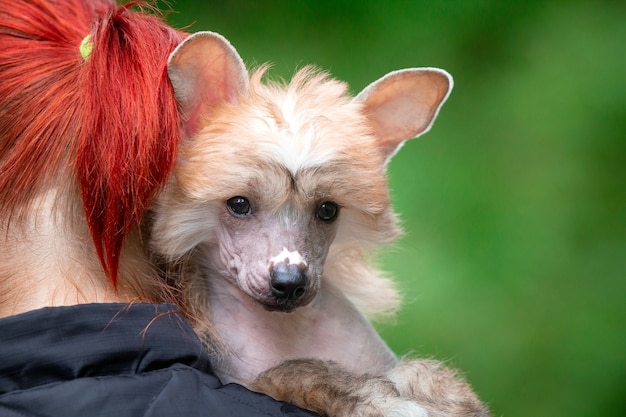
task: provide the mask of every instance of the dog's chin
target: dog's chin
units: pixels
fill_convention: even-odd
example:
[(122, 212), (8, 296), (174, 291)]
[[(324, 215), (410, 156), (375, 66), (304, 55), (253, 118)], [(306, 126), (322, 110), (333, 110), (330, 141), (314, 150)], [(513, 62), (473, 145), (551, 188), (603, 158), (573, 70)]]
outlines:
[(308, 296), (294, 301), (288, 300), (284, 301), (280, 300), (275, 300), (271, 302), (264, 302), (257, 300), (262, 307), (267, 311), (274, 312), (290, 313), (298, 309), (307, 305), (311, 302), (314, 297), (312, 296)]
[(266, 311), (273, 312), (290, 313), (302, 306), (299, 304), (287, 303), (283, 303), (281, 304), (262, 304), (262, 306)]
[(291, 313), (301, 306), (300, 305), (284, 304), (261, 304), (261, 305), (266, 311), (273, 312)]

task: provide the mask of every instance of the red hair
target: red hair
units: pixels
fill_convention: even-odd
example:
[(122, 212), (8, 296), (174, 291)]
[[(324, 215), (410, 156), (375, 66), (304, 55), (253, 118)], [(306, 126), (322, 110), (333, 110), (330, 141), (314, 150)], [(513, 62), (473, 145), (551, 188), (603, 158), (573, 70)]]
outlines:
[[(79, 185), (87, 221), (99, 259), (106, 273), (116, 285), (121, 248), (126, 237), (139, 223), (156, 191), (164, 184), (174, 162), (179, 135), (176, 101), (166, 71), (167, 57), (186, 35), (167, 26), (145, 3), (134, 2), (119, 6), (108, 0), (0, 0), (0, 170), (0, 215), (9, 219), (20, 212), (38, 193), (61, 182), (71, 181), (70, 174)], [(81, 42), (88, 34), (94, 47), (85, 60), (80, 53)]]

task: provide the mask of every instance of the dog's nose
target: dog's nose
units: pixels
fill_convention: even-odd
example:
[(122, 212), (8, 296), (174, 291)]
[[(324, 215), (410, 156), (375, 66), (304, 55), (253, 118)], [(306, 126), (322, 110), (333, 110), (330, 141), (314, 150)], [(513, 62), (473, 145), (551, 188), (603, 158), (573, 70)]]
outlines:
[(301, 264), (294, 264), (281, 262), (272, 266), (270, 273), (270, 284), (272, 293), (275, 298), (281, 301), (295, 301), (301, 298), (305, 293), (308, 279), (305, 273), (306, 266)]

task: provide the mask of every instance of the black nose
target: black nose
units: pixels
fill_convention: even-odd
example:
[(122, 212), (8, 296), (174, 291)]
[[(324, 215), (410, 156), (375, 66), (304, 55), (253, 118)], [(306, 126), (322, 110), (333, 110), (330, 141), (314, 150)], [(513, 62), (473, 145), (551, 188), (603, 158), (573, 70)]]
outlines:
[(270, 284), (272, 293), (275, 298), (281, 301), (295, 301), (301, 298), (305, 293), (308, 279), (305, 273), (306, 266), (299, 264), (290, 264), (282, 262), (272, 266), (270, 273)]

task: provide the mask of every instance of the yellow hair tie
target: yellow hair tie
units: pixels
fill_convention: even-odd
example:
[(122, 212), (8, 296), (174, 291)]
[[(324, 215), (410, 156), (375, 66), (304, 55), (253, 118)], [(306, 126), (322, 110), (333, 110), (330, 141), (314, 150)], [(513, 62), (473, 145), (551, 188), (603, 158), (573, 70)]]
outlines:
[(91, 53), (92, 52), (93, 46), (91, 39), (91, 35), (87, 35), (81, 42), (79, 50), (82, 57), (84, 61), (86, 61)]

